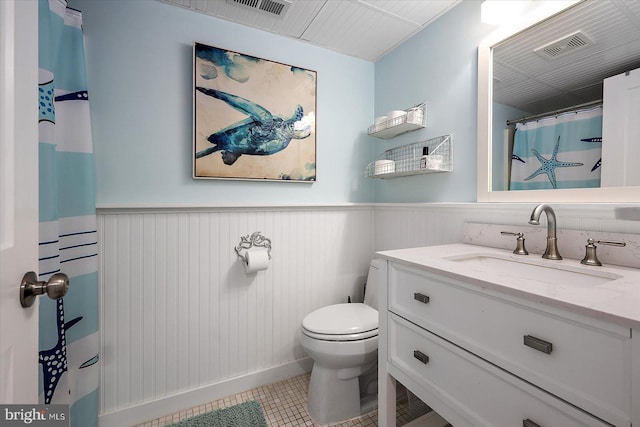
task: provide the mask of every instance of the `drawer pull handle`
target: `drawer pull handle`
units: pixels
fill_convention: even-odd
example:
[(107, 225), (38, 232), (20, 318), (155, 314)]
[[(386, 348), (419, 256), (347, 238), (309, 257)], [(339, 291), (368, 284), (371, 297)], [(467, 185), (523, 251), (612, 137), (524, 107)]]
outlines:
[(425, 295), (421, 293), (414, 293), (414, 299), (425, 304), (429, 303), (430, 299), (429, 296)]
[(418, 350), (414, 350), (414, 358), (415, 358), (421, 362), (426, 365), (429, 361), (429, 357), (423, 353)]
[(543, 340), (530, 335), (524, 335), (524, 345), (525, 345), (539, 351), (543, 352), (550, 355), (553, 349), (552, 343)]
[(529, 419), (525, 419), (522, 423), (523, 427), (541, 427), (540, 425)]

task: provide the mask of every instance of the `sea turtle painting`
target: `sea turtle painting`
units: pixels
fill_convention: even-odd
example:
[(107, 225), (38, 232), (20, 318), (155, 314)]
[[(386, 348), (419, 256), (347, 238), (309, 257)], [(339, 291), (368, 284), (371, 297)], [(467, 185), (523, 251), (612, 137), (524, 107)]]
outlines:
[(222, 101), (231, 107), (247, 115), (246, 119), (233, 124), (210, 135), (207, 139), (213, 146), (196, 153), (196, 158), (202, 158), (220, 150), (224, 164), (232, 166), (241, 155), (256, 155), (261, 156), (272, 155), (285, 149), (292, 139), (303, 139), (311, 135), (312, 121), (304, 117), (303, 106), (297, 105), (292, 116), (288, 118), (282, 118), (274, 116), (265, 108), (244, 98), (217, 90), (201, 87), (196, 87), (197, 91)]
[(194, 117), (193, 164), (193, 178), (228, 178), (312, 182), (316, 181), (316, 83), (317, 75), (315, 71), (199, 43), (194, 43), (193, 84)]

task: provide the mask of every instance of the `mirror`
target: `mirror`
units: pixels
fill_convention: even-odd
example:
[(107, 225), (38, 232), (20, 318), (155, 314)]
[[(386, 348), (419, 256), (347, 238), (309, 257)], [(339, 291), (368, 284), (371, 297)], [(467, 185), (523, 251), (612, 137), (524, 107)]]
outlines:
[[(554, 116), (565, 109), (573, 111), (575, 107), (603, 101), (603, 79), (640, 67), (640, 2), (629, 0), (618, 2), (595, 0), (585, 0), (534, 25), (524, 21), (505, 30), (498, 31), (479, 46), (478, 83), (478, 201), (560, 201), (569, 202), (640, 201), (640, 187), (632, 180), (611, 180), (604, 177), (606, 164), (609, 170), (619, 169), (624, 161), (624, 149), (619, 149), (618, 160), (602, 148), (602, 188), (566, 188), (530, 190), (506, 190), (509, 186), (511, 155), (506, 122), (529, 117), (539, 120), (550, 113)], [(536, 180), (552, 188), (546, 175)], [(532, 162), (541, 165), (541, 160), (534, 157)], [(548, 159), (551, 154), (542, 156)]]

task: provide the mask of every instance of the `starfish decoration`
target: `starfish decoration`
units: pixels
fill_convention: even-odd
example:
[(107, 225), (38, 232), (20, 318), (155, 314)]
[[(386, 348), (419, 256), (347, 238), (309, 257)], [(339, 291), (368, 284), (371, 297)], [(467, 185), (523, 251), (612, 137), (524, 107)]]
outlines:
[[(66, 351), (66, 331), (83, 319), (82, 315), (64, 323), (64, 305), (63, 298), (57, 299), (57, 314), (56, 319), (58, 334), (58, 339), (57, 343), (53, 348), (39, 352), (39, 363), (42, 364), (45, 397), (44, 395), (45, 404), (50, 404), (52, 400), (55, 390), (61, 377), (68, 369), (68, 365)], [(79, 369), (85, 368), (98, 362), (99, 356), (97, 355), (82, 364)]]
[(554, 149), (552, 157), (549, 159), (544, 158), (536, 149), (532, 148), (531, 151), (537, 157), (541, 164), (541, 166), (532, 174), (523, 180), (527, 181), (541, 174), (546, 174), (553, 188), (556, 189), (557, 185), (555, 173), (555, 169), (559, 167), (570, 167), (583, 166), (583, 163), (559, 162), (557, 159), (558, 150), (559, 150), (560, 137), (559, 136)]
[(43, 372), (45, 392), (44, 400), (46, 404), (50, 404), (53, 397), (54, 392), (61, 377), (67, 370), (66, 341), (66, 332), (64, 318), (64, 309), (63, 298), (57, 299), (57, 314), (56, 319), (58, 334), (58, 339), (57, 343), (53, 348), (39, 352), (39, 363), (43, 365)]

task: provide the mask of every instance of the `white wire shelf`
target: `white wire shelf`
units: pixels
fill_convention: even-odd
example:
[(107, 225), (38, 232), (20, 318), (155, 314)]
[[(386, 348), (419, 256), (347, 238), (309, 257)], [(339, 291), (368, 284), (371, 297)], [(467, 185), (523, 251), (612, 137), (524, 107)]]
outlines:
[[(365, 176), (371, 178), (392, 178), (413, 175), (432, 173), (451, 172), (453, 169), (453, 135), (449, 134), (427, 140), (405, 145), (391, 149), (385, 151), (366, 167)], [(422, 155), (426, 146), (429, 154), (426, 156)]]
[(368, 128), (368, 134), (377, 138), (384, 139), (389, 139), (401, 134), (423, 128), (425, 128), (427, 124), (427, 118), (426, 103), (422, 103), (406, 110), (407, 114), (373, 125)]

